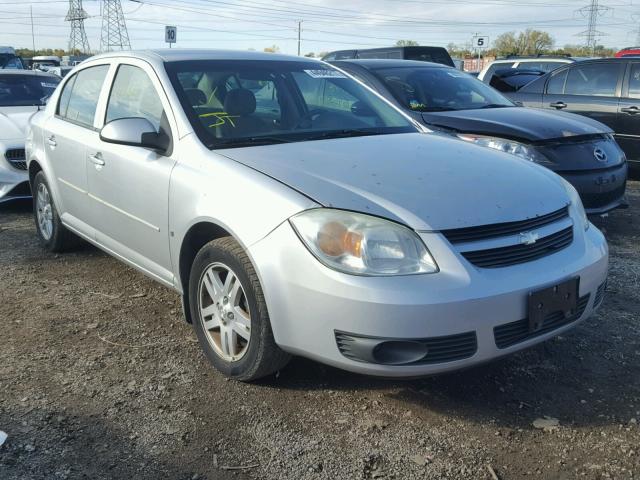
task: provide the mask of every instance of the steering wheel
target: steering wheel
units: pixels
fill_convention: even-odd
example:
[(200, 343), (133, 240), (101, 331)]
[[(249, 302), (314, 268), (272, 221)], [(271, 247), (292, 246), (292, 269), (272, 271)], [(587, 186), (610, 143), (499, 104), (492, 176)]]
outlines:
[(309, 127), (302, 125), (306, 122), (312, 122), (321, 116), (327, 113), (327, 112), (321, 109), (311, 109), (305, 114), (301, 117), (294, 127), (294, 129), (309, 128)]

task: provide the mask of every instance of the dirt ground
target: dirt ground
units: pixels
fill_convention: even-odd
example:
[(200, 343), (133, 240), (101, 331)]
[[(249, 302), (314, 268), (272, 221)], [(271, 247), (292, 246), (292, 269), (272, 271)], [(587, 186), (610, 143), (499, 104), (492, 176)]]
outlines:
[[(629, 184), (630, 209), (617, 211), (596, 222), (606, 233), (612, 251), (609, 291), (599, 313), (567, 334), (509, 358), (463, 372), (413, 381), (389, 381), (354, 375), (298, 358), (276, 376), (251, 385), (227, 381), (206, 363), (189, 325), (183, 321), (178, 296), (91, 246), (63, 255), (49, 255), (39, 247), (28, 203), (0, 206), (0, 429), (9, 435), (0, 452), (0, 479), (370, 479), (505, 479), (640, 479), (640, 182)], [(536, 429), (533, 421), (547, 417), (558, 419), (559, 427)]]

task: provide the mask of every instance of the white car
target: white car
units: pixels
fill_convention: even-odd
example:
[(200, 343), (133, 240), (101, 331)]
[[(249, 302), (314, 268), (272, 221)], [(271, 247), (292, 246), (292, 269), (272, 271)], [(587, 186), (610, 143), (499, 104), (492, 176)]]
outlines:
[(27, 149), (37, 231), (43, 246), (52, 252), (66, 249), (80, 236), (182, 295), (187, 320), (192, 323), (206, 356), (221, 372), (238, 380), (252, 380), (279, 370), (293, 353), (352, 371), (391, 377), (413, 377), (464, 368), (518, 351), (569, 329), (592, 314), (601, 303), (608, 267), (608, 247), (602, 234), (588, 222), (578, 192), (561, 177), (531, 161), (449, 137), (425, 132), (394, 106), (340, 70), (317, 60), (264, 53), (178, 49), (104, 54), (92, 57), (67, 76), (44, 110), (34, 117)]
[(569, 63), (574, 63), (576, 59), (569, 57), (562, 56), (556, 57), (543, 57), (535, 56), (533, 57), (518, 57), (499, 59), (492, 62), (483, 68), (477, 78), (485, 83), (489, 84), (493, 75), (497, 70), (513, 68), (514, 69), (523, 69), (539, 70), (547, 72), (555, 69)]
[(28, 180), (25, 152), (25, 140), (30, 119), (45, 103), (60, 81), (58, 77), (40, 72), (24, 70), (0, 70), (0, 202), (21, 198), (31, 198), (31, 193)]

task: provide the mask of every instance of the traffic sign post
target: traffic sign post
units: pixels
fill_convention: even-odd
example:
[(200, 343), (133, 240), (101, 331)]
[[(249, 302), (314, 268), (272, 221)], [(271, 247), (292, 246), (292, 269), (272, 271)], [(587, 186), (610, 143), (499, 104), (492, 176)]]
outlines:
[(480, 65), (481, 61), (481, 54), (482, 50), (489, 47), (489, 36), (482, 36), (477, 34), (472, 37), (472, 46), (478, 50), (478, 58), (477, 67), (478, 71), (482, 70)]
[(171, 44), (176, 43), (177, 31), (177, 27), (175, 26), (165, 26), (165, 42), (169, 44), (169, 48), (171, 48)]

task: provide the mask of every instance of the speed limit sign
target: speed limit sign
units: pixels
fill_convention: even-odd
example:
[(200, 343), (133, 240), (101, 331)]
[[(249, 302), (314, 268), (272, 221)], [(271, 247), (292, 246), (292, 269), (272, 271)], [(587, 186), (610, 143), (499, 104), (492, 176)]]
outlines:
[(165, 42), (170, 44), (172, 43), (176, 43), (177, 30), (177, 26), (165, 26)]
[(472, 41), (473, 47), (474, 48), (482, 49), (483, 48), (488, 48), (489, 46), (489, 37), (487, 36), (474, 36)]

